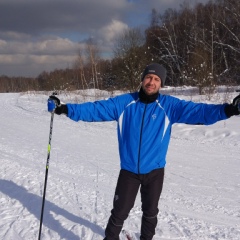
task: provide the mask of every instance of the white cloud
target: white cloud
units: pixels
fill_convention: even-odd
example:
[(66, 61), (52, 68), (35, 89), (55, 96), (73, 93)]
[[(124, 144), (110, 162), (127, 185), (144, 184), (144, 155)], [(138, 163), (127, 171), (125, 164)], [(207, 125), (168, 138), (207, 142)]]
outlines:
[(116, 37), (117, 36), (122, 32), (127, 29), (128, 29), (128, 25), (120, 21), (116, 20), (112, 20), (108, 25), (103, 27), (99, 32), (99, 36), (100, 35), (102, 36), (100, 37), (109, 43), (113, 41)]
[(76, 56), (70, 55), (40, 55), (28, 54), (30, 55), (24, 54), (11, 54), (13, 55), (5, 54), (1, 54), (0, 57), (0, 75), (16, 76), (20, 76), (37, 77), (41, 72), (46, 71), (52, 71), (55, 69), (62, 69), (72, 67), (75, 60), (76, 60)]
[(0, 57), (0, 64), (9, 65), (19, 65), (38, 64), (45, 64), (43, 65), (49, 64), (58, 65), (62, 63), (66, 66), (63, 67), (66, 67), (71, 61), (72, 63), (74, 59), (72, 55), (38, 55), (28, 54), (30, 55), (22, 54), (11, 54), (13, 55), (5, 54), (1, 54)]
[(43, 71), (52, 71), (57, 68), (62, 68), (71, 67), (77, 57), (78, 44), (66, 38), (54, 37), (48, 39), (39, 39), (32, 42), (30, 38), (26, 42), (18, 41), (10, 41), (0, 40), (0, 75), (5, 74), (12, 76), (14, 75), (31, 76), (36, 76)]
[(3, 54), (33, 54), (31, 53), (46, 54), (50, 55), (68, 53), (75, 54), (73, 53), (77, 52), (78, 44), (66, 38), (55, 37), (53, 38), (48, 39), (40, 40), (42, 39), (36, 40), (29, 39), (25, 41), (9, 41), (1, 40), (0, 38), (0, 52)]
[(72, 55), (58, 55), (54, 56), (48, 55), (40, 55), (42, 56), (36, 55), (30, 55), (29, 58), (31, 60), (32, 64), (33, 62), (37, 64), (55, 64), (56, 66), (60, 64), (61, 66), (61, 64), (65, 65), (62, 67), (66, 68), (68, 64), (73, 62), (74, 59)]
[(4, 49), (7, 45), (7, 41), (3, 40), (0, 39), (0, 49)]
[(78, 52), (77, 51), (78, 44), (66, 38), (58, 38), (54, 39), (50, 39), (40, 42), (36, 43), (36, 46), (33, 47), (35, 48), (31, 50), (34, 50), (40, 52), (51, 54), (56, 54), (69, 53), (73, 54)]
[(3, 31), (1, 32), (0, 30), (0, 39), (11, 40), (11, 41), (15, 40), (20, 41), (24, 41), (30, 38), (31, 36), (30, 34), (20, 33), (21, 32), (7, 31)]
[[(112, 48), (115, 37), (124, 30), (130, 27), (135, 27), (149, 23), (152, 8), (162, 11), (169, 7), (178, 7), (184, 0), (175, 1), (171, 0), (100, 0), (83, 0), (79, 1), (75, 0), (0, 0), (0, 14), (1, 18), (0, 25), (0, 74), (19, 75), (38, 75), (42, 70), (51, 71), (57, 68), (65, 68), (76, 59), (79, 45), (79, 41), (84, 42), (88, 37), (92, 37), (100, 42), (100, 47), (104, 52), (106, 58), (112, 54)], [(203, 2), (208, 0), (198, 0)]]

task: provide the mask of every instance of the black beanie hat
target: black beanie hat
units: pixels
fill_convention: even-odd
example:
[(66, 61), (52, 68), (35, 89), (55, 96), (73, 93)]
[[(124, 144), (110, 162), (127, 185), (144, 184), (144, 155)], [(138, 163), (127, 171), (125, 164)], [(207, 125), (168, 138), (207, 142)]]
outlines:
[(143, 72), (142, 75), (142, 82), (144, 78), (147, 74), (154, 74), (158, 76), (161, 80), (161, 87), (163, 87), (166, 79), (166, 71), (165, 67), (157, 63), (152, 63), (148, 65), (147, 66)]

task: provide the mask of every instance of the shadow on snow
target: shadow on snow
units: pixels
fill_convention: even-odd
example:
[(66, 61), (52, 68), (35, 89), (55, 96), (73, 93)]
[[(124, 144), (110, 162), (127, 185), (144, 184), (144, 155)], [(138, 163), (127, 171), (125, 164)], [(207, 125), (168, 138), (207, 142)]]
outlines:
[[(69, 230), (65, 229), (58, 220), (54, 219), (51, 213), (52, 212), (62, 216), (67, 219), (78, 224), (86, 227), (90, 229), (94, 232), (103, 236), (104, 232), (102, 228), (95, 224), (71, 213), (46, 200), (45, 199), (45, 204), (43, 220), (43, 225), (48, 228), (58, 233), (61, 239), (66, 238), (64, 239), (78, 240), (81, 238)], [(7, 180), (0, 179), (0, 191), (11, 198), (17, 200), (32, 214), (40, 221), (41, 208), (42, 204), (42, 198), (34, 194), (30, 193), (23, 187), (18, 185), (11, 181)]]

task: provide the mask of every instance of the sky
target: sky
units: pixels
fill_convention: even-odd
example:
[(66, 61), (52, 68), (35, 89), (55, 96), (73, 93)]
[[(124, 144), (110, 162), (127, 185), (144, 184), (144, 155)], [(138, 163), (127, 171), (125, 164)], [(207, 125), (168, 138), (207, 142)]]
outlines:
[[(101, 46), (101, 52), (103, 57), (111, 57), (114, 41), (117, 36), (126, 29), (136, 27), (140, 27), (144, 29), (149, 26), (151, 13), (153, 8), (162, 13), (169, 8), (178, 9), (184, 0), (81, 0), (0, 0), (0, 75), (32, 77), (37, 77), (42, 71), (50, 71), (61, 68), (71, 68), (76, 60), (79, 48), (87, 39), (92, 38)], [(209, 1), (205, 0), (187, 0), (193, 4), (200, 2), (205, 3)]]

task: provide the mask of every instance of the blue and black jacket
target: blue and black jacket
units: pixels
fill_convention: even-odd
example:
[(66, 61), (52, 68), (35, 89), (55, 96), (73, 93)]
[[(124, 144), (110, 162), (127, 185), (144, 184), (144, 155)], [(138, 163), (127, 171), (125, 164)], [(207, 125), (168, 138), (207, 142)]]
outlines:
[(228, 118), (225, 113), (224, 109), (227, 104), (212, 104), (196, 103), (189, 101), (181, 100), (172, 96), (159, 94), (154, 102), (147, 104), (139, 100), (139, 92), (120, 95), (116, 97), (94, 102), (90, 102), (79, 104), (67, 104), (69, 118), (76, 121), (80, 120), (89, 122), (106, 121), (117, 121), (118, 125), (117, 129), (118, 133), (119, 151), (121, 164), (121, 168), (137, 174), (145, 174), (151, 172), (152, 170), (165, 167), (166, 161), (166, 156), (170, 138), (172, 125), (175, 123), (200, 124), (209, 125)]

